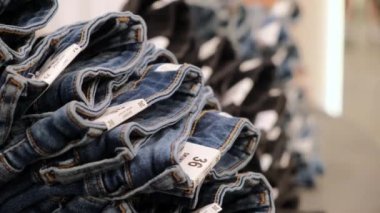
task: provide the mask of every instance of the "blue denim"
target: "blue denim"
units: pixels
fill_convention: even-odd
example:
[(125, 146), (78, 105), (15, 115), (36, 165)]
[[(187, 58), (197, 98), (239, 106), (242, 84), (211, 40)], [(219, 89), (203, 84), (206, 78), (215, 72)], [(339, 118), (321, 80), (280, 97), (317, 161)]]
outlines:
[[(105, 110), (105, 108), (96, 109), (87, 107), (84, 103), (72, 101), (53, 113), (47, 113), (45, 118), (39, 120), (26, 130), (21, 140), (13, 145), (1, 150), (0, 155), (0, 185), (6, 182), (21, 171), (27, 166), (43, 158), (50, 158), (61, 154), (74, 147), (87, 144), (99, 137), (106, 131), (106, 125), (103, 123), (96, 123), (91, 121), (100, 116)], [(185, 91), (198, 90), (201, 76), (199, 68), (188, 65), (176, 65), (163, 73), (160, 69), (164, 66), (173, 64), (159, 64), (148, 67), (142, 78), (137, 78), (116, 92), (110, 106), (118, 105), (130, 101), (138, 99), (144, 99), (147, 103), (150, 106), (159, 101), (170, 97), (180, 88)], [(198, 81), (198, 85), (193, 83)]]
[(217, 203), (223, 208), (223, 212), (275, 212), (275, 208), (270, 184), (263, 175), (256, 173), (249, 172), (247, 173), (237, 174), (237, 175), (226, 180), (207, 183), (204, 184), (201, 189), (197, 208), (201, 208), (212, 203)]
[(176, 123), (185, 117), (196, 104), (203, 99), (213, 97), (213, 93), (208, 86), (202, 90), (196, 90), (192, 93), (186, 92), (180, 89), (169, 98), (152, 105), (149, 109), (140, 113), (128, 122), (117, 127), (103, 134), (99, 140), (92, 142), (86, 146), (76, 148), (69, 153), (69, 157), (59, 158), (58, 162), (54, 162), (55, 166), (51, 166), (41, 169), (40, 173), (43, 179), (50, 183), (55, 182), (66, 183), (81, 179), (88, 175), (113, 169), (132, 159), (138, 154), (139, 150), (153, 134)]
[[(46, 185), (34, 172), (28, 172), (18, 178), (17, 183), (21, 183), (11, 189), (6, 187), (1, 190), (0, 201), (5, 204), (0, 207), (0, 212), (8, 210), (10, 208), (15, 208), (15, 203), (23, 203), (16, 208), (20, 210), (35, 204), (51, 196), (69, 196), (78, 195), (102, 197), (106, 197), (114, 199), (123, 199), (120, 197), (130, 196), (136, 193), (132, 191), (140, 191), (149, 186), (142, 186), (143, 184), (150, 185), (145, 183), (145, 179), (156, 176), (156, 169), (150, 167), (155, 165), (145, 163), (146, 156), (150, 156), (154, 157), (155, 153), (161, 156), (161, 155), (151, 148), (161, 149), (160, 146), (165, 145), (165, 147), (170, 144), (166, 142), (170, 138), (173, 142), (177, 139), (176, 135), (184, 134), (177, 128), (183, 129), (188, 132), (191, 130), (192, 124), (199, 112), (204, 106), (214, 108), (219, 106), (215, 104), (215, 99), (210, 93), (201, 99), (199, 104), (195, 105), (191, 114), (182, 119), (182, 121), (175, 124), (171, 127), (166, 128), (149, 138), (144, 147), (142, 147), (137, 156), (129, 163), (123, 165), (116, 169), (96, 175), (86, 177), (82, 180), (68, 184), (64, 184)], [(141, 179), (135, 179), (133, 185), (136, 189), (128, 189), (130, 182), (125, 174), (129, 176), (139, 177)], [(164, 171), (166, 167), (164, 163), (154, 163), (162, 168), (158, 170)], [(38, 196), (29, 196), (35, 193), (38, 191)], [(140, 172), (147, 172), (146, 176)], [(141, 168), (146, 166), (146, 169)], [(176, 171), (180, 168), (175, 168)], [(127, 174), (128, 169), (130, 169)]]
[(65, 213), (72, 213), (76, 212), (80, 213), (89, 212), (87, 213), (96, 212), (100, 212), (108, 206), (110, 202), (106, 200), (103, 200), (92, 197), (75, 197), (60, 207), (54, 210), (54, 212)]
[(44, 102), (39, 104), (44, 106), (48, 103), (53, 103), (54, 107), (46, 106), (47, 110), (51, 109), (55, 110), (59, 107), (71, 100), (85, 100), (85, 96), (79, 83), (85, 81), (85, 75), (96, 75), (101, 76), (107, 73), (118, 73), (122, 72), (127, 73), (134, 65), (140, 61), (141, 54), (140, 54), (143, 43), (146, 39), (146, 35), (145, 25), (141, 18), (130, 13), (111, 13), (86, 23), (82, 23), (60, 29), (43, 39), (38, 46), (34, 54), (26, 60), (20, 64), (12, 66), (8, 66), (6, 70), (2, 75), (0, 81), (0, 91), (1, 97), (0, 107), (1, 111), (0, 116), (0, 145), (4, 144), (7, 138), (15, 116), (21, 117), (30, 106), (48, 87), (47, 83), (34, 79), (33, 76), (38, 74), (37, 70), (41, 67), (41, 63), (55, 56), (60, 53), (69, 46), (76, 43), (83, 49), (70, 66), (65, 69), (66, 74), (57, 80), (45, 97)]
[(12, 0), (4, 0), (0, 2), (0, 65), (16, 63), (25, 59), (28, 55), (32, 48), (33, 43), (36, 41), (35, 32), (45, 26), (55, 13), (58, 6), (57, 0), (42, 0), (37, 2), (33, 2), (26, 0), (10, 1)]

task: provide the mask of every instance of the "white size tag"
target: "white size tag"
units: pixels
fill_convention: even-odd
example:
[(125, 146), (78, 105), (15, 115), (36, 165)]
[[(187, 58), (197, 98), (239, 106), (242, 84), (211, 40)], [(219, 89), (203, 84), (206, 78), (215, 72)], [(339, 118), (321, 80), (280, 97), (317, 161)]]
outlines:
[(201, 70), (204, 78), (204, 82), (207, 82), (213, 73), (213, 71), (211, 67), (207, 66), (202, 66)]
[(268, 111), (263, 111), (257, 114), (254, 125), (258, 128), (263, 130), (268, 131), (272, 129), (276, 123), (278, 119), (278, 115), (276, 111), (272, 110), (266, 110)]
[(229, 118), (233, 118), (233, 116), (225, 112), (219, 112), (218, 114), (224, 117)]
[(279, 190), (276, 188), (272, 188), (272, 193), (274, 201), (275, 200), (278, 198), (279, 194)]
[(225, 94), (222, 101), (222, 105), (225, 106), (226, 106), (233, 103), (234, 104), (237, 106), (240, 106), (246, 98), (252, 89), (254, 85), (254, 83), (252, 79), (248, 78), (244, 78), (229, 89)]
[(163, 36), (159, 36), (149, 39), (149, 42), (153, 43), (157, 48), (159, 48), (163, 49), (167, 48), (170, 42), (168, 38)]
[(260, 157), (260, 165), (263, 172), (269, 171), (268, 170), (272, 164), (273, 160), (272, 156), (269, 154), (266, 153), (264, 154)]
[(281, 66), (285, 60), (287, 56), (288, 52), (288, 51), (285, 47), (281, 47), (283, 48), (278, 49), (276, 53), (273, 55), (271, 59), (274, 65), (279, 66)]
[(280, 164), (279, 162), (280, 167), (284, 169), (287, 168), (288, 168), (289, 164), (290, 164), (291, 154), (287, 151), (285, 151), (282, 156), (280, 160)]
[(215, 166), (219, 160), (221, 156), (221, 154), (219, 150), (205, 146), (200, 145), (189, 142), (186, 142), (183, 149), (180, 154), (181, 158), (180, 159), (180, 165), (183, 170), (193, 182), (193, 186), (195, 187), (199, 185), (211, 170)]
[(172, 2), (177, 1), (175, 0), (158, 0), (160, 1), (155, 1), (151, 6), (152, 9), (159, 9), (164, 7)]
[(79, 45), (75, 44), (73, 44), (67, 48), (60, 53), (52, 59), (47, 61), (40, 70), (41, 70), (35, 79), (38, 80), (43, 81), (50, 85), (62, 72), (76, 56), (80, 53), (82, 49)]
[(177, 64), (165, 63), (167, 64), (163, 64), (156, 68), (155, 71), (156, 72), (162, 72), (177, 71), (182, 65)]
[(276, 126), (278, 127), (275, 127), (268, 132), (266, 136), (267, 140), (272, 141), (276, 141), (279, 137), (281, 133), (281, 131), (282, 131), (280, 127)]
[(263, 44), (270, 47), (274, 46), (278, 43), (281, 27), (281, 26), (279, 22), (274, 22), (270, 24), (258, 31), (257, 36), (258, 40)]
[(198, 55), (198, 58), (202, 60), (204, 60), (208, 58), (214, 54), (215, 54), (217, 48), (220, 42), (221, 41), (219, 37), (215, 37), (213, 38), (201, 45)]
[(290, 1), (284, 0), (280, 0), (275, 3), (271, 11), (272, 14), (277, 17), (283, 18), (290, 17), (292, 10), (292, 2)]
[(262, 59), (258, 58), (256, 58), (254, 59), (248, 60), (241, 63), (239, 67), (240, 72), (247, 72), (252, 70), (260, 66), (262, 62)]
[(280, 89), (276, 88), (272, 88), (271, 90), (270, 88), (269, 95), (272, 97), (276, 97), (281, 95), (282, 93), (282, 91)]
[(195, 211), (193, 212), (196, 213), (219, 213), (222, 209), (217, 203), (214, 203), (210, 204)]
[(131, 101), (116, 106), (110, 107), (108, 108), (104, 114), (100, 117), (94, 120), (94, 122), (104, 122), (107, 127), (108, 131), (109, 130), (117, 126), (128, 119), (140, 112), (148, 107), (148, 106), (147, 102), (143, 99), (139, 99)]

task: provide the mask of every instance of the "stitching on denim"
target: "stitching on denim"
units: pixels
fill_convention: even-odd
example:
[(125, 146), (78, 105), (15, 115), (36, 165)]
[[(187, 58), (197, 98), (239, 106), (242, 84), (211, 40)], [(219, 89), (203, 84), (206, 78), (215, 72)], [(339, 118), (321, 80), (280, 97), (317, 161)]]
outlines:
[(126, 181), (127, 186), (128, 184), (129, 189), (133, 189), (133, 183), (130, 169), (130, 165), (129, 164), (125, 164), (123, 168), (124, 172), (125, 179)]
[(36, 142), (31, 133), (31, 130), (29, 129), (26, 130), (26, 135), (28, 140), (27, 140), (33, 149), (33, 151), (34, 151), (41, 156), (45, 156), (49, 155), (49, 152), (38, 146)]
[(240, 175), (239, 175), (235, 178), (237, 178), (235, 182), (227, 184), (223, 184), (224, 186), (222, 189), (221, 187), (216, 191), (214, 199), (214, 203), (221, 203), (217, 201), (220, 201), (220, 198), (219, 198), (223, 191), (226, 191), (224, 190), (228, 188), (227, 187), (231, 189), (235, 187), (239, 187), (240, 185), (244, 183), (243, 180), (242, 176)]
[(107, 192), (106, 188), (105, 187), (104, 183), (102, 179), (102, 177), (103, 176), (99, 175), (97, 177), (97, 183), (98, 187), (102, 192), (102, 194), (106, 194)]
[(78, 122), (73, 114), (72, 112), (71, 114), (71, 110), (67, 109), (66, 112), (66, 114), (69, 119), (77, 128), (82, 129), (86, 127), (87, 126), (83, 125), (79, 122)]
[[(186, 73), (187, 72), (184, 72), (185, 68), (187, 68), (187, 66), (185, 65), (181, 65), (181, 66), (178, 70), (174, 79), (170, 81), (169, 86), (158, 92), (146, 98), (146, 101), (149, 102), (154, 99), (158, 97), (162, 96), (171, 91), (177, 86), (177, 82), (179, 82), (182, 75), (183, 75), (185, 79)], [(183, 83), (183, 82), (184, 81), (180, 82)], [(184, 73), (182, 73), (183, 71)]]
[(18, 174), (17, 169), (13, 168), (7, 161), (4, 155), (2, 154), (0, 154), (0, 162), (2, 166), (3, 164), (3, 168), (5, 168), (9, 173), (14, 174)]
[[(12, 116), (14, 113), (14, 111), (15, 107), (10, 107), (13, 106), (17, 95), (18, 89), (21, 89), (17, 86), (21, 86), (21, 85), (13, 81), (16, 81), (11, 77), (10, 77), (3, 86), (2, 89), (2, 93), (0, 99), (0, 106), (9, 105), (11, 106), (6, 107), (6, 112), (4, 117), (4, 121), (6, 124), (4, 130), (5, 131), (4, 138), (1, 139), (4, 140), (5, 140), (10, 131), (12, 123)], [(7, 92), (12, 85), (18, 87), (14, 89), (13, 88), (13, 93), (7, 95)], [(10, 99), (9, 104), (6, 104), (5, 101), (5, 97), (10, 97)], [(12, 112), (13, 110), (13, 114)]]
[(20, 141), (8, 148), (3, 152), (5, 154), (10, 152), (19, 147), (23, 144), (25, 140), (22, 140)]
[[(239, 120), (239, 121), (235, 127), (234, 127), (233, 131), (231, 131), (227, 139), (223, 144), (221, 148), (222, 153), (223, 152), (226, 146), (230, 144), (236, 142), (232, 140), (232, 137), (238, 133), (235, 133), (241, 129), (242, 128), (240, 128), (244, 122), (244, 120)], [(236, 168), (237, 167), (243, 163), (241, 162), (246, 162), (244, 161), (240, 161), (240, 160), (236, 162), (228, 168), (224, 169), (224, 171), (220, 172), (220, 173), (215, 170), (214, 170), (217, 175), (219, 175), (225, 172), (227, 171), (225, 170), (232, 170)]]
[[(16, 71), (14, 72), (20, 73), (24, 72), (36, 65), (41, 59), (43, 57), (50, 57), (48, 56), (44, 56), (44, 54), (40, 55), (38, 54), (33, 58), (28, 59), (30, 60), (27, 65), (21, 65), (21, 67), (15, 68), (12, 69)], [(57, 35), (58, 38), (54, 37), (50, 39), (46, 45), (46, 48), (43, 48), (42, 51), (49, 51), (50, 48), (56, 46), (61, 39), (61, 35)], [(51, 54), (54, 55), (54, 54), (55, 53)]]
[[(174, 114), (170, 114), (172, 115), (167, 117), (165, 116), (161, 117), (163, 118), (158, 119), (154, 119), (154, 121), (150, 122), (148, 122), (146, 126), (139, 125), (135, 125), (130, 128), (127, 128), (127, 126), (124, 126), (122, 130), (120, 131), (119, 140), (121, 140), (123, 144), (127, 145), (126, 144), (126, 143), (124, 135), (127, 130), (131, 128), (132, 130), (128, 136), (130, 136), (133, 130), (135, 131), (137, 131), (137, 129), (133, 129), (132, 128), (134, 127), (137, 126), (144, 130), (145, 131), (150, 131), (151, 125), (154, 125), (154, 123), (159, 123), (163, 121), (170, 120), (173, 118), (177, 117), (183, 113), (188, 111), (188, 110), (192, 108), (193, 104), (192, 104), (195, 98), (190, 98), (193, 100), (189, 101), (185, 101), (188, 103), (184, 105), (184, 107), (179, 110)], [(149, 134), (147, 134), (143, 136), (148, 136), (152, 134), (147, 133)], [(167, 124), (170, 123), (169, 121)], [(150, 127), (147, 127), (148, 126)]]

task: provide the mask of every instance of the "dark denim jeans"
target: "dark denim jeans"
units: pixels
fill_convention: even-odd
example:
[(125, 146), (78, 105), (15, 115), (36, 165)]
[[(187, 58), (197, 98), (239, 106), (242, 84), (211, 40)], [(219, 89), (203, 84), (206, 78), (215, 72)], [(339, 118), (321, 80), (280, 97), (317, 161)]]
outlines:
[[(45, 117), (39, 120), (31, 126), (24, 132), (19, 141), (1, 150), (0, 155), (0, 185), (6, 182), (21, 171), (28, 165), (45, 158), (50, 158), (61, 154), (74, 147), (87, 144), (99, 137), (109, 128), (103, 121), (97, 122), (95, 119), (102, 115), (105, 111), (105, 107), (97, 109), (91, 108), (82, 103), (73, 100), (53, 113), (47, 113)], [(136, 78), (114, 93), (114, 99), (107, 105), (116, 106), (131, 101), (143, 99), (147, 108), (159, 101), (171, 97), (179, 88), (182, 91), (198, 91), (201, 83), (201, 74), (198, 68), (188, 65), (162, 64), (158, 64), (148, 67), (142, 77), (136, 77)]]
[(0, 66), (20, 62), (28, 56), (36, 40), (35, 36), (35, 32), (45, 26), (55, 13), (58, 6), (57, 0), (43, 0), (36, 2), (25, 0), (12, 1), (10, 0), (1, 0), (0, 5)]
[[(29, 107), (48, 89), (49, 85), (53, 83), (51, 90), (47, 93), (43, 102), (39, 104), (41, 108), (45, 107), (46, 103), (51, 103), (54, 107), (48, 105), (45, 110), (55, 110), (72, 100), (79, 100), (88, 103), (86, 97), (87, 93), (93, 93), (92, 87), (91, 83), (86, 84), (86, 80), (92, 80), (91, 76), (104, 76), (110, 78), (114, 75), (121, 72), (128, 73), (134, 65), (141, 60), (141, 49), (146, 38), (146, 34), (145, 25), (141, 18), (132, 14), (128, 13), (111, 13), (88, 22), (61, 28), (54, 33), (46, 37), (39, 42), (33, 55), (20, 64), (9, 66), (7, 68), (0, 78), (0, 92), (1, 96), (0, 109), (0, 146), (5, 143), (14, 120), (22, 116)], [(69, 58), (62, 60), (62, 52), (65, 52), (68, 48), (78, 54), (74, 61), (66, 68), (64, 62), (70, 63)], [(47, 76), (46, 72), (51, 76), (60, 71), (67, 73), (57, 79), (52, 79)], [(83, 86), (85, 88), (89, 87), (88, 91), (82, 91)], [(48, 59), (47, 65), (41, 65)], [(69, 52), (72, 56), (73, 52)]]

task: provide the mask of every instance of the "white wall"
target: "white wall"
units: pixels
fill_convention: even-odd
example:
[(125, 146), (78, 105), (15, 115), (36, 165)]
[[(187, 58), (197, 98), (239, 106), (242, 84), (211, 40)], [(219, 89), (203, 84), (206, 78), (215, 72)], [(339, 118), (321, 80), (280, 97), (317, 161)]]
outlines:
[(299, 0), (302, 10), (302, 16), (300, 21), (295, 28), (295, 35), (300, 46), (305, 67), (309, 75), (312, 89), (311, 94), (312, 101), (316, 106), (332, 116), (341, 116), (343, 108), (343, 84), (344, 40), (344, 0)]

